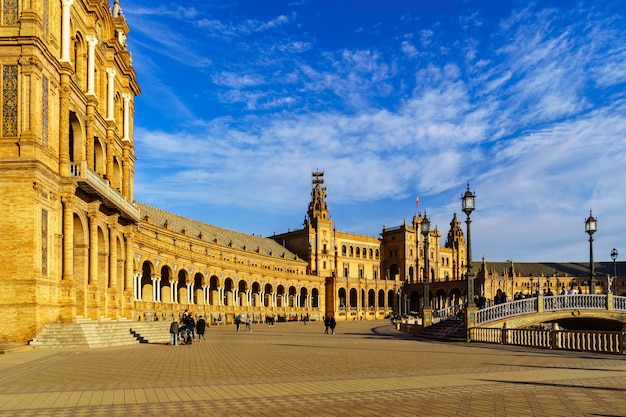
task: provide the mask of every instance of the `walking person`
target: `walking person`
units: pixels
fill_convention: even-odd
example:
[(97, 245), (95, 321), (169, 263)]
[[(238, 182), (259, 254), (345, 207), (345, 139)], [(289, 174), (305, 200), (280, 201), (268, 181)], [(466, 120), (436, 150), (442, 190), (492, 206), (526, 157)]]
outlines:
[(326, 317), (324, 318), (325, 332), (323, 333), (328, 334), (329, 332), (330, 322), (330, 318)]
[(251, 319), (249, 313), (246, 317), (245, 321), (246, 329), (247, 332), (251, 332)]
[(174, 319), (170, 326), (170, 335), (171, 337), (170, 344), (174, 346), (178, 344), (178, 340), (179, 328), (178, 322)]
[(241, 323), (242, 321), (241, 315), (239, 315), (235, 318), (236, 332), (239, 332)]
[(334, 316), (331, 316), (329, 322), (329, 326), (331, 330), (331, 332), (334, 336), (335, 332), (336, 322)]
[(196, 324), (196, 330), (198, 337), (198, 341), (204, 341), (204, 337), (206, 326), (206, 322), (201, 314)]
[(195, 328), (196, 324), (194, 319), (192, 315), (191, 314), (188, 316), (187, 323), (187, 327), (191, 335), (191, 339), (194, 340), (195, 340)]

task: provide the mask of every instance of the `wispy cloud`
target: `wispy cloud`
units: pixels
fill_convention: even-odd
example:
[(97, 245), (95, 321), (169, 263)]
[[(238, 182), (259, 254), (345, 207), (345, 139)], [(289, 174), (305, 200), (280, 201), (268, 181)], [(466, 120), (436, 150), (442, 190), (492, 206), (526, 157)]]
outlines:
[[(151, 204), (174, 199), (216, 209), (257, 210), (300, 220), (308, 199), (310, 170), (325, 169), (336, 220), (343, 214), (341, 228), (363, 231), (364, 225), (399, 223), (412, 210), (401, 205), (418, 193), (441, 228), (445, 228), (457, 207), (461, 189), (468, 178), (477, 189), (481, 206), (477, 211), (476, 244), (489, 259), (544, 259), (548, 247), (553, 261), (579, 259), (569, 241), (579, 239), (579, 220), (591, 206), (602, 208), (601, 220), (616, 224), (626, 200), (616, 188), (626, 182), (622, 167), (626, 154), (621, 140), (626, 136), (625, 110), (626, 55), (624, 22), (597, 9), (569, 6), (566, 12), (533, 4), (510, 11), (494, 23), (486, 13), (471, 10), (452, 22), (455, 27), (443, 27), (442, 19), (417, 27), (409, 14), (395, 22), (397, 35), (386, 42), (345, 44), (338, 40), (335, 48), (322, 43), (298, 14), (282, 11), (259, 18), (225, 19), (194, 7), (170, 11), (167, 18), (192, 22), (192, 32), (152, 24), (158, 8), (135, 10), (142, 39), (138, 42), (137, 67), (145, 70), (149, 89), (158, 91), (164, 103), (164, 118), (175, 114), (187, 123), (166, 126), (138, 125), (134, 134), (138, 151), (136, 195)], [(167, 75), (154, 60), (166, 56), (198, 79), (193, 93), (166, 85)], [(385, 202), (384, 219), (368, 219), (366, 213), (340, 212), (365, 201), (369, 205)], [(384, 33), (387, 26), (369, 21), (359, 25)], [(356, 36), (372, 36), (372, 30), (364, 30)], [(514, 239), (516, 248), (502, 249)], [(605, 231), (620, 240), (618, 231)], [(537, 238), (548, 242), (538, 246)]]

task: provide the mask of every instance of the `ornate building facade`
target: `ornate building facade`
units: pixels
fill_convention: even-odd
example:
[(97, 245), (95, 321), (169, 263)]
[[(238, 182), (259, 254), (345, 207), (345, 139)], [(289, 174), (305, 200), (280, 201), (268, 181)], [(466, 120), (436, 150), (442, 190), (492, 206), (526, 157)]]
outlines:
[[(107, 0), (4, 0), (0, 12), (0, 71), (2, 87), (0, 126), (0, 190), (8, 202), (0, 219), (0, 254), (5, 271), (0, 278), (0, 342), (31, 340), (48, 323), (91, 319), (170, 320), (186, 310), (209, 318), (211, 324), (230, 323), (239, 313), (259, 322), (270, 316), (280, 320), (315, 320), (331, 315), (340, 320), (381, 319), (392, 313), (418, 312), (424, 306), (424, 276), (428, 276), (431, 307), (438, 308), (463, 303), (465, 296), (466, 246), (459, 219), (454, 215), (443, 247), (439, 244), (442, 236), (437, 227), (425, 236), (420, 232), (425, 215), (416, 215), (409, 224), (383, 229), (380, 238), (338, 231), (330, 215), (323, 172), (313, 172), (311, 198), (302, 229), (265, 238), (216, 227), (135, 202), (133, 186), (135, 156), (133, 138), (134, 99), (140, 91), (125, 40), (130, 32), (118, 0), (110, 8)], [(584, 285), (581, 275), (543, 264), (525, 265), (489, 265), (484, 262), (472, 266), (477, 273), (477, 287), (489, 297), (499, 288), (509, 293), (534, 291), (533, 279), (560, 288)]]
[(134, 153), (132, 125), (134, 98), (140, 91), (125, 43), (129, 30), (117, 1), (111, 10), (105, 0), (19, 1), (3, 1), (0, 19), (2, 104), (0, 147), (0, 191), (10, 200), (0, 221), (0, 246), (5, 272), (0, 279), (0, 316), (8, 325), (0, 332), (0, 340), (29, 339), (48, 322), (86, 317), (117, 317), (131, 314), (134, 308), (126, 294), (132, 294), (133, 261), (132, 236), (140, 214), (133, 197)]

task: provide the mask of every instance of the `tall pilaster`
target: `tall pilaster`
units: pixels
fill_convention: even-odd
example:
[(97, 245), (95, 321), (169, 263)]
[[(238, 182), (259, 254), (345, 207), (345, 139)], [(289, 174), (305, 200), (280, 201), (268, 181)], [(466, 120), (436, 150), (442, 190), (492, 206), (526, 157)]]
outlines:
[(65, 71), (61, 73), (60, 96), (59, 125), (59, 172), (61, 176), (66, 177), (70, 175), (70, 159), (69, 132), (70, 130), (69, 123), (70, 105), (69, 107), (70, 91), (71, 91), (70, 84), (71, 81), (69, 72)]
[(95, 47), (98, 43), (97, 37), (89, 34), (86, 38), (88, 45), (88, 56), (87, 79), (87, 95), (95, 95)]
[(98, 272), (98, 225), (97, 225), (99, 202), (90, 203), (88, 217), (89, 215), (89, 273), (88, 284), (97, 284)]
[(106, 120), (111, 121), (115, 121), (114, 112), (114, 106), (115, 84), (115, 80), (116, 70), (113, 68), (106, 68), (107, 80), (107, 113)]
[(74, 247), (73, 236), (74, 238), (73, 209), (75, 198), (73, 194), (62, 195), (63, 209), (63, 272), (62, 277), (63, 281), (69, 282), (73, 282), (73, 271)]
[(116, 243), (117, 227), (119, 215), (116, 214), (109, 217), (108, 221), (109, 227), (109, 282), (108, 286), (112, 291), (110, 292), (115, 293), (118, 286), (118, 262), (117, 245)]
[(123, 93), (122, 96), (124, 104), (123, 125), (123, 136), (122, 140), (126, 141), (130, 141), (130, 107), (131, 93)]
[(61, 56), (60, 60), (63, 62), (70, 62), (70, 11), (74, 0), (62, 0), (62, 17), (61, 50)]

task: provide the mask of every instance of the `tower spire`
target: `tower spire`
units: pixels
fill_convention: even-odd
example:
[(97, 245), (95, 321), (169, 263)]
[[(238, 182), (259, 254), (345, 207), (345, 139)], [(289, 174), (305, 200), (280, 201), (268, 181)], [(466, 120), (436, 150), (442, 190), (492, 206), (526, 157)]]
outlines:
[(311, 202), (309, 203), (308, 216), (310, 220), (317, 219), (328, 219), (328, 209), (326, 201), (327, 193), (324, 184), (324, 171), (316, 170), (312, 172), (312, 181)]

